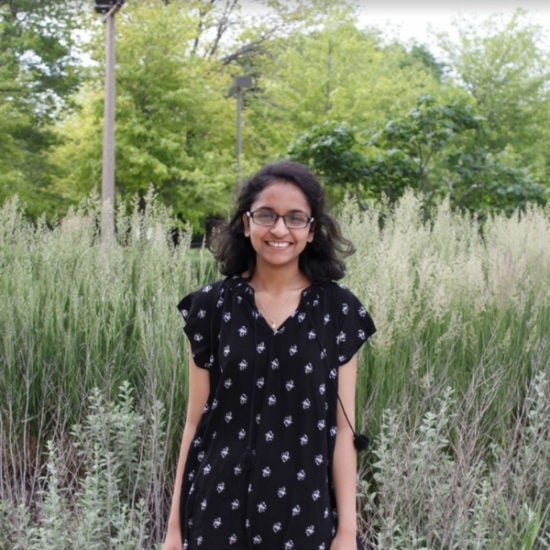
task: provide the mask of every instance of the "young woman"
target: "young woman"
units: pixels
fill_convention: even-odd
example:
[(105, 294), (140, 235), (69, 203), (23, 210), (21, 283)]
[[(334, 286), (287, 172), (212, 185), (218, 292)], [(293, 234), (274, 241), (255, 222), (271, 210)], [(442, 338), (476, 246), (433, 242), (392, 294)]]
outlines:
[(375, 330), (372, 319), (356, 297), (345, 287), (335, 282), (344, 276), (343, 258), (354, 251), (350, 242), (344, 239), (335, 220), (324, 211), (324, 196), (317, 179), (303, 166), (290, 160), (265, 166), (242, 188), (236, 210), (229, 223), (215, 233), (211, 246), (225, 279), (206, 286), (184, 298), (178, 306), (186, 322), (185, 331), (190, 343), (188, 409), (183, 435), (164, 550), (227, 549), (298, 550), (356, 550), (356, 453), (353, 430), (357, 351)]

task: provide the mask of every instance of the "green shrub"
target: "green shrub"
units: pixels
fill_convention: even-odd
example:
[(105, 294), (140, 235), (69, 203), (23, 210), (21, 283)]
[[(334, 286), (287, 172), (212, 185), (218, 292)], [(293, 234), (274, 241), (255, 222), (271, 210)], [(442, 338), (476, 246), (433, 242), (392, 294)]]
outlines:
[(362, 481), (364, 531), (376, 535), (374, 542), (379, 548), (411, 549), (430, 548), (452, 549), (475, 548), (540, 548), (549, 543), (550, 479), (550, 385), (546, 375), (541, 373), (534, 377), (527, 391), (519, 414), (504, 444), (492, 443), (488, 457), (479, 452), (477, 440), (485, 411), (480, 407), (474, 416), (465, 414), (475, 405), (470, 401), (475, 392), (471, 391), (458, 400), (450, 389), (439, 391), (435, 409), (426, 411), (415, 425), (411, 426), (407, 419), (408, 402), (400, 411), (386, 410), (382, 416), (381, 427), (374, 444), (371, 481)]
[(121, 386), (117, 402), (106, 402), (98, 389), (92, 390), (84, 424), (73, 426), (68, 441), (61, 445), (48, 441), (45, 473), (40, 479), (35, 502), (31, 505), (21, 507), (10, 514), (5, 507), (1, 544), (32, 550), (85, 548), (93, 550), (146, 548), (152, 545), (151, 536), (155, 531), (155, 518), (149, 514), (161, 512), (154, 501), (159, 486), (151, 481), (164, 479), (161, 451), (165, 446), (162, 406), (158, 403), (147, 419), (136, 411), (132, 390), (127, 382)]

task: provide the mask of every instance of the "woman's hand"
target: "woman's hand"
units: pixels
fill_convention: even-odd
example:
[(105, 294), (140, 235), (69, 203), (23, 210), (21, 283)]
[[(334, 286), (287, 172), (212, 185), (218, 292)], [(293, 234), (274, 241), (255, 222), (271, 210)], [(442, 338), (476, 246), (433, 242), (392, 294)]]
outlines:
[(183, 546), (181, 535), (179, 528), (168, 528), (164, 542), (161, 550), (182, 550)]
[(350, 532), (342, 533), (337, 532), (335, 537), (331, 543), (330, 550), (357, 550), (357, 544), (356, 535)]

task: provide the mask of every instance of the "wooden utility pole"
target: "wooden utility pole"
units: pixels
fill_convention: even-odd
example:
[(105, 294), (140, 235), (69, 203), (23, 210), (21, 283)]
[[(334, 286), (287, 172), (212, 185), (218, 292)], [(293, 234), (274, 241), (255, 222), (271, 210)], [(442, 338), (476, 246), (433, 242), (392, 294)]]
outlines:
[(106, 39), (105, 72), (104, 113), (102, 184), (101, 199), (102, 203), (101, 218), (101, 232), (102, 242), (109, 248), (114, 240), (115, 230), (114, 212), (115, 186), (115, 64), (116, 60), (115, 45), (115, 20), (114, 9), (106, 17)]
[(237, 98), (237, 115), (236, 122), (237, 136), (236, 155), (238, 179), (241, 179), (242, 175), (241, 163), (242, 145), (242, 120), (243, 98), (243, 88), (252, 86), (251, 76), (241, 76), (239, 77), (234, 77), (233, 84)]
[(101, 199), (101, 239), (106, 248), (110, 248), (115, 238), (115, 107), (115, 75), (116, 53), (115, 24), (115, 15), (122, 6), (125, 0), (96, 0), (95, 11), (102, 14), (106, 27), (105, 67), (103, 148), (102, 176)]

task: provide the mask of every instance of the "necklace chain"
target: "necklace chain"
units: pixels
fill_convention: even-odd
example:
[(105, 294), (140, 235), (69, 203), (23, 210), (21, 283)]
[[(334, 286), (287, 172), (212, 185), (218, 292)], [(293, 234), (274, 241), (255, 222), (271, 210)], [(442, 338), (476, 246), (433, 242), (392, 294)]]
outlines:
[(276, 332), (277, 330), (277, 324), (276, 320), (277, 319), (272, 316), (267, 314), (265, 307), (263, 305), (261, 306), (257, 303), (257, 308), (261, 314), (270, 326), (273, 331)]
[[(270, 298), (268, 293), (266, 294), (268, 299), (264, 300), (263, 293), (256, 289), (255, 294), (256, 307), (259, 312), (273, 331), (275, 334), (283, 319), (283, 315), (287, 310), (288, 301), (294, 293), (303, 291), (304, 286), (302, 285), (297, 287), (288, 289), (286, 293)], [(265, 306), (267, 303), (280, 306), (278, 308), (274, 308), (275, 314), (271, 314), (271, 309)], [(262, 297), (258, 299), (260, 293)], [(294, 309), (289, 314), (296, 310)]]

